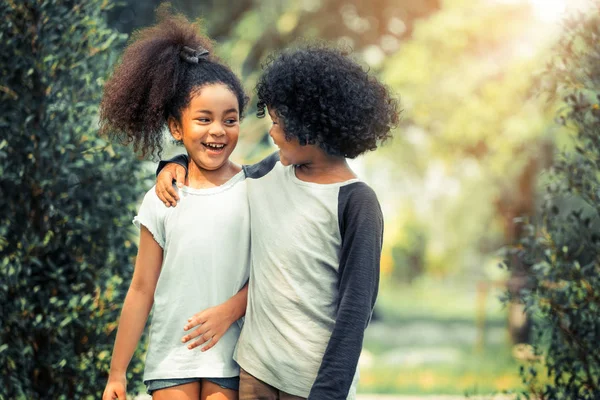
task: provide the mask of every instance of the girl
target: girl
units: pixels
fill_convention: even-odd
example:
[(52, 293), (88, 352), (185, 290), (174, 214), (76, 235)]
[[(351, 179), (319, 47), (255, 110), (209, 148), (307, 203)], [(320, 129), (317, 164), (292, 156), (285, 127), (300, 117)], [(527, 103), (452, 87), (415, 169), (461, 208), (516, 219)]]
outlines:
[[(365, 329), (369, 321), (377, 294), (383, 230), (383, 218), (377, 197), (371, 188), (357, 178), (345, 160), (375, 149), (388, 138), (399, 117), (398, 103), (382, 84), (341, 51), (321, 46), (313, 46), (283, 52), (269, 61), (257, 85), (260, 115), (269, 114), (273, 123), (269, 133), (279, 150), (256, 165), (246, 167), (249, 203), (252, 215), (251, 228), (252, 263), (246, 320), (237, 346), (235, 358), (242, 368), (240, 376), (240, 400), (354, 399), (358, 380), (357, 367)], [(187, 157), (178, 156), (158, 176), (157, 192), (164, 204), (172, 204), (177, 195), (172, 189), (171, 178), (185, 175)]]
[[(140, 230), (140, 243), (132, 281), (123, 306), (112, 357), (110, 375), (102, 400), (125, 399), (127, 367), (139, 340), (152, 306), (153, 315), (143, 380), (154, 399), (237, 399), (239, 369), (232, 357), (241, 328), (234, 323), (245, 314), (249, 259), (249, 214), (244, 173), (240, 166), (228, 160), (238, 141), (240, 119), (247, 101), (241, 83), (231, 70), (213, 57), (210, 40), (199, 35), (197, 27), (181, 16), (166, 15), (158, 25), (138, 32), (125, 51), (121, 62), (106, 85), (101, 107), (101, 132), (129, 141), (143, 154), (161, 153), (161, 132), (166, 125), (175, 140), (183, 143), (189, 160), (186, 166), (189, 172), (178, 192), (180, 198), (179, 207), (166, 209), (152, 188), (146, 195), (133, 222)], [(182, 338), (183, 333), (191, 327), (188, 318), (200, 309), (204, 311), (194, 316), (195, 325), (200, 322), (200, 328)], [(207, 341), (205, 348), (195, 348)]]

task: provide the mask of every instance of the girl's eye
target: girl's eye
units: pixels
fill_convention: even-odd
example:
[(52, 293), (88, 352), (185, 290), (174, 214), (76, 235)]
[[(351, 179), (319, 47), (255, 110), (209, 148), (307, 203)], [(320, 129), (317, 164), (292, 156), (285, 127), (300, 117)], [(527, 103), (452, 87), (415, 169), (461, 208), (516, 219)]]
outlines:
[(211, 121), (207, 118), (198, 118), (197, 120), (203, 123), (207, 123)]
[(229, 125), (234, 125), (237, 121), (236, 119), (229, 119), (224, 122)]

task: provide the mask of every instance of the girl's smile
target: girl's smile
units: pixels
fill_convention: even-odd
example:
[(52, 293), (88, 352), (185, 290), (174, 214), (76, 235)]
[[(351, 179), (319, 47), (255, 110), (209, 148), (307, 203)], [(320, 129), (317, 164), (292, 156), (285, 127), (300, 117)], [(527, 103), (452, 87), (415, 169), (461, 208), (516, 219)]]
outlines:
[(237, 143), (239, 134), (239, 108), (237, 96), (224, 84), (218, 83), (204, 86), (194, 91), (188, 107), (182, 110), (180, 122), (172, 118), (169, 123), (172, 135), (177, 140), (182, 141), (193, 163), (198, 168), (207, 172), (212, 171), (216, 172), (230, 163), (229, 158)]
[(207, 153), (211, 154), (212, 153), (217, 154), (221, 154), (223, 151), (226, 145), (225, 143), (202, 143), (207, 149)]

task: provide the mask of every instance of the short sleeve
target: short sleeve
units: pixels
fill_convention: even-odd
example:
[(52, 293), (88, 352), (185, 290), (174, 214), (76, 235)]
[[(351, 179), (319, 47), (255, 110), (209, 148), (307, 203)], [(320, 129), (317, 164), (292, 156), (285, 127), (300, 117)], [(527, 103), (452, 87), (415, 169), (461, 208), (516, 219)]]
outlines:
[(152, 187), (145, 195), (141, 205), (139, 208), (137, 216), (133, 219), (133, 223), (137, 228), (141, 229), (141, 225), (147, 228), (153, 236), (156, 242), (164, 249), (166, 236), (165, 238), (164, 218), (166, 214), (167, 208), (159, 199), (155, 192), (155, 187)]

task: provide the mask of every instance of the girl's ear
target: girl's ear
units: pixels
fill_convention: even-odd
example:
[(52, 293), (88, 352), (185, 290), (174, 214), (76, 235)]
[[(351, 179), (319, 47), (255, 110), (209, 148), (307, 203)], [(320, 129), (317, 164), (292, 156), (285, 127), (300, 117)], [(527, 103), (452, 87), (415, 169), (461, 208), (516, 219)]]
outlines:
[(178, 120), (172, 116), (171, 115), (168, 119), (168, 127), (170, 131), (171, 134), (176, 141), (182, 141), (183, 139), (183, 135), (182, 128)]

